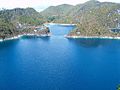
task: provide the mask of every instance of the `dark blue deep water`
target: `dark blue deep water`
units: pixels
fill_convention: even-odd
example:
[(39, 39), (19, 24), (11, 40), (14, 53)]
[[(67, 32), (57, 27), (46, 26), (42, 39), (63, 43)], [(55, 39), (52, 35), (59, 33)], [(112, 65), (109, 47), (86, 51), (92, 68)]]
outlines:
[(120, 40), (95, 39), (67, 39), (62, 36), (74, 27), (51, 26), (50, 29), (51, 30), (53, 35), (50, 37), (39, 38), (33, 37), (24, 37), (18, 40), (5, 41), (5, 42), (0, 43), (0, 90), (116, 90), (117, 85), (120, 84)]

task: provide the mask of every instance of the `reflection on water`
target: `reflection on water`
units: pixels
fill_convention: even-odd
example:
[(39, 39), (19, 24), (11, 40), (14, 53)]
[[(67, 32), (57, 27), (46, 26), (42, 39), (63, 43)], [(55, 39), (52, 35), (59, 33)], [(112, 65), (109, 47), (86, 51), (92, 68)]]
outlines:
[(12, 39), (14, 40), (9, 40), (1, 42), (0, 43), (0, 50), (4, 48), (11, 47), (12, 45), (12, 47), (18, 43), (19, 41), (19, 39)]
[(35, 36), (34, 35), (32, 36), (26, 36), (28, 35), (24, 36), (23, 35), (22, 39), (28, 39), (39, 38)]
[(48, 36), (43, 37), (45, 36), (41, 37), (42, 36), (23, 36), (22, 39), (36, 39), (34, 40), (40, 39), (44, 41), (49, 41), (50, 37)]
[(87, 39), (84, 38), (80, 39), (67, 39), (71, 42), (74, 43), (83, 47), (88, 47), (86, 48), (95, 47), (102, 46), (110, 44), (113, 40), (107, 39), (94, 39), (96, 38), (92, 39)]
[(41, 37), (40, 39), (47, 42), (47, 41), (51, 40), (50, 39), (49, 35), (48, 37)]

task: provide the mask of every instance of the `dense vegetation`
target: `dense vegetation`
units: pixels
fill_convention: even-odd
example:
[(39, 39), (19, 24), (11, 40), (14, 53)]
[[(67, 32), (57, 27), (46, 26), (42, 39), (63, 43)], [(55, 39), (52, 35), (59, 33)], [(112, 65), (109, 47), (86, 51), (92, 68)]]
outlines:
[(118, 3), (104, 2), (100, 2), (95, 0), (91, 0), (83, 4), (79, 4), (75, 6), (64, 4), (56, 6), (52, 6), (41, 12), (40, 13), (35, 10), (32, 8), (27, 8), (25, 9), (21, 8), (17, 8), (9, 10), (4, 9), (0, 11), (0, 38), (11, 37), (17, 35), (21, 33), (28, 33), (33, 32), (33, 28), (31, 27), (35, 27), (41, 25), (46, 22), (63, 23), (68, 23), (77, 24), (77, 27), (71, 32), (67, 35), (71, 36), (75, 35), (76, 36), (120, 36), (120, 33), (118, 32), (113, 32), (112, 33), (111, 28), (120, 28), (120, 4)]
[(18, 34), (18, 31), (15, 31), (16, 29), (14, 25), (10, 22), (0, 18), (0, 38), (6, 39), (5, 38), (5, 37), (9, 37), (10, 35), (10, 37), (16, 35), (14, 34)]
[(68, 15), (67, 17), (67, 13), (69, 13), (69, 11), (73, 12), (71, 10), (74, 6), (66, 4), (62, 4), (62, 5), (55, 6), (51, 6), (44, 10), (45, 11), (40, 12), (41, 15), (44, 16), (44, 19), (45, 17), (48, 22), (52, 22), (63, 23), (68, 23), (72, 21), (69, 17)]
[[(61, 18), (64, 18), (66, 15), (73, 7), (72, 5), (64, 4), (61, 5), (55, 6), (51, 6), (49, 7), (45, 10), (40, 13), (43, 17), (44, 15), (44, 19), (45, 17), (48, 22), (49, 22), (59, 19), (58, 21), (59, 23), (60, 19), (65, 20)], [(65, 19), (67, 19), (66, 17)]]
[(43, 20), (41, 19), (43, 19), (41, 15), (36, 11), (32, 8), (25, 8), (27, 9), (19, 8), (14, 8), (16, 9), (6, 10), (1, 10), (0, 13), (0, 18), (5, 18), (7, 20), (11, 21), (13, 23), (30, 24), (35, 25), (42, 24), (43, 22)]
[(24, 33), (27, 31), (27, 32), (31, 32), (32, 27), (31, 29), (31, 27), (35, 26), (42, 25), (45, 21), (41, 15), (36, 11), (32, 8), (25, 8), (27, 9), (20, 8), (16, 8), (14, 9), (8, 10), (4, 9), (0, 11), (0, 38), (4, 38), (3, 39), (7, 37), (10, 37), (15, 36), (19, 34)]
[[(63, 23), (72, 23), (77, 24), (77, 28), (68, 35), (76, 35), (95, 36), (114, 36), (118, 35), (119, 37), (119, 33), (113, 32), (110, 31), (110, 28), (117, 28), (120, 23), (120, 4), (108, 2), (100, 2), (95, 0), (91, 0), (83, 4), (79, 4), (75, 6), (71, 6), (69, 9), (68, 4), (65, 9), (65, 5), (62, 5), (61, 4), (61, 9), (63, 7), (65, 10), (60, 9), (59, 11), (62, 11), (62, 15), (61, 12), (59, 15), (58, 12), (57, 13), (56, 8), (60, 8), (58, 7), (60, 6), (52, 7), (52, 11), (50, 15), (49, 17), (54, 17), (54, 20), (53, 18), (52, 22)], [(49, 14), (51, 7), (41, 13), (45, 16), (49, 15)], [(43, 13), (43, 12), (47, 12), (45, 13)], [(55, 13), (52, 13), (53, 12)]]

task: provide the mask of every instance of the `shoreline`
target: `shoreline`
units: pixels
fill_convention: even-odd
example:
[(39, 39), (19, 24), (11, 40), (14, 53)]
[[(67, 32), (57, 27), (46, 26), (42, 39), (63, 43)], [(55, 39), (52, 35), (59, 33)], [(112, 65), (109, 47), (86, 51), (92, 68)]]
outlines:
[[(93, 38), (98, 39), (116, 39), (120, 40), (120, 37), (104, 36), (70, 36), (64, 35), (65, 38), (72, 39), (83, 39), (81, 38), (86, 39), (95, 39)], [(16, 36), (8, 38), (3, 39), (5, 40), (1, 39), (0, 38), (0, 42), (6, 41), (10, 40), (19, 39), (24, 36), (32, 36), (43, 37), (47, 37), (51, 36), (51, 33), (47, 34), (40, 34), (42, 35), (36, 34), (23, 34)]]
[(36, 34), (23, 34), (12, 37), (8, 38), (3, 39), (5, 40), (1, 39), (0, 38), (0, 42), (11, 40), (18, 39), (24, 36), (32, 36), (43, 37), (47, 37), (51, 36), (50, 32), (49, 34), (40, 34), (42, 35)]
[(0, 38), (0, 42), (11, 40), (18, 39), (22, 37), (23, 36), (25, 35), (19, 35), (17, 36), (12, 37), (8, 38), (3, 39), (5, 40), (1, 39)]
[(56, 23), (48, 23), (43, 25), (55, 25), (68, 26), (76, 26), (78, 24), (68, 24)]
[(75, 39), (79, 38), (90, 39), (94, 38), (99, 39), (116, 39), (120, 40), (120, 37), (116, 37), (108, 36), (68, 36), (66, 35), (63, 37), (67, 38), (71, 38)]

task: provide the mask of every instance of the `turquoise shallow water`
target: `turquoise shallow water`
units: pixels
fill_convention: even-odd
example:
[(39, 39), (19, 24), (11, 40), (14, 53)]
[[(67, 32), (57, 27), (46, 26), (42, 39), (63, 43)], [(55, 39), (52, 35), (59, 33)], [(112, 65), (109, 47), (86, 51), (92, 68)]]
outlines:
[(24, 37), (18, 40), (16, 40), (8, 41), (0, 43), (0, 90), (116, 90), (117, 85), (120, 84), (120, 40), (95, 39), (67, 39), (62, 36), (72, 29), (74, 27), (71, 27), (51, 26), (50, 29), (52, 31), (53, 35), (50, 37), (39, 38), (31, 37)]

